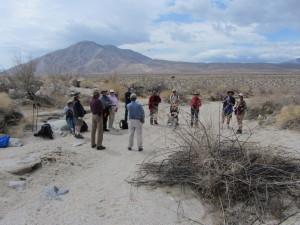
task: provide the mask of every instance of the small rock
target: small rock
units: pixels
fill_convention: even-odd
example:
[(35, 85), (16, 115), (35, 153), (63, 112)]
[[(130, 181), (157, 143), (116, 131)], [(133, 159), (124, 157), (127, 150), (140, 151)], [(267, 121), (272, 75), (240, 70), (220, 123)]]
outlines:
[(44, 192), (46, 196), (54, 198), (54, 199), (62, 201), (62, 198), (58, 195), (63, 195), (68, 193), (70, 191), (67, 189), (60, 189), (55, 186), (49, 186), (51, 187), (47, 187), (44, 191)]
[(19, 179), (25, 181), (27, 178), (28, 177), (22, 176), (20, 177), (19, 178)]
[(25, 190), (26, 185), (26, 181), (10, 181), (8, 186), (12, 188), (15, 188), (17, 190)]
[(23, 146), (23, 144), (22, 140), (15, 138), (10, 138), (9, 143), (9, 147), (19, 147)]
[(71, 145), (74, 147), (80, 146), (84, 143), (81, 142), (76, 142)]

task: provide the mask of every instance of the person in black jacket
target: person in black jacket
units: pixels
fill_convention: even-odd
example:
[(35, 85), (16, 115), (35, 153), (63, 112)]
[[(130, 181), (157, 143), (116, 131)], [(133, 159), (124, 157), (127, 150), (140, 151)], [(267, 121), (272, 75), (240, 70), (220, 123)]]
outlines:
[(107, 124), (109, 113), (112, 103), (108, 96), (107, 95), (108, 90), (104, 89), (101, 91), (101, 95), (100, 99), (102, 102), (105, 108), (104, 108), (103, 112), (102, 116), (103, 114), (103, 131), (107, 132), (111, 131), (107, 128)]
[(129, 87), (128, 86), (128, 90), (125, 94), (125, 120), (127, 123), (128, 119), (128, 111), (127, 106), (130, 102), (131, 104), (131, 100), (130, 97), (132, 93), (133, 88)]
[(85, 138), (80, 134), (81, 127), (83, 124), (83, 120), (85, 112), (85, 111), (79, 99), (81, 94), (80, 93), (76, 93), (74, 94), (73, 111), (76, 123), (75, 132), (75, 138), (81, 139)]

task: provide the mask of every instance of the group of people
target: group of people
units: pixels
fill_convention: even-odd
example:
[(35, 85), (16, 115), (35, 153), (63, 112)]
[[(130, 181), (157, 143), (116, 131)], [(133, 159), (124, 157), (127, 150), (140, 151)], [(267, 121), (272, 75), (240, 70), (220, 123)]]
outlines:
[[(89, 102), (92, 115), (91, 143), (91, 147), (101, 151), (106, 147), (102, 145), (103, 140), (103, 132), (108, 132), (114, 128), (115, 113), (118, 111), (119, 103), (114, 90), (109, 91), (105, 89), (101, 91), (95, 90), (92, 97)], [(132, 150), (134, 142), (134, 137), (136, 133), (138, 150), (142, 152), (143, 148), (142, 128), (145, 121), (145, 113), (142, 105), (137, 102), (137, 95), (133, 92), (133, 88), (129, 87), (127, 92), (125, 94), (125, 122), (128, 123), (128, 150)], [(233, 91), (228, 91), (226, 96), (222, 98), (222, 128), (225, 121), (227, 119), (226, 125), (228, 129), (233, 114), (237, 116), (238, 128), (237, 133), (242, 134), (243, 119), (247, 106), (242, 93), (239, 94), (239, 100), (236, 105)], [(71, 132), (74, 133), (75, 138), (84, 138), (81, 134), (81, 127), (85, 121), (83, 119), (86, 112), (80, 101), (80, 93), (76, 93), (74, 96), (74, 101), (69, 101), (64, 110), (67, 122)], [(178, 119), (179, 111), (178, 106), (180, 102), (180, 98), (175, 89), (174, 89), (169, 99), (170, 105), (170, 110), (167, 123), (175, 129), (178, 125), (179, 117)], [(150, 125), (158, 125), (158, 109), (162, 99), (156, 91), (153, 91), (148, 101), (148, 106), (150, 114)], [(197, 127), (199, 124), (199, 115), (200, 109), (203, 105), (198, 93), (193, 93), (193, 96), (190, 100), (190, 112), (191, 118), (190, 125)]]

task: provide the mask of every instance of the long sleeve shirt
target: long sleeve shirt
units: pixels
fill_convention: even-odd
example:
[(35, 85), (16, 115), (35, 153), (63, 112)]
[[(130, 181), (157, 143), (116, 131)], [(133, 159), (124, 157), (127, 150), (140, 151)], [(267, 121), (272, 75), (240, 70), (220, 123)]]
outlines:
[(103, 112), (104, 108), (104, 106), (101, 100), (97, 98), (92, 98), (92, 100), (91, 98), (89, 102), (90, 104), (91, 112), (94, 114), (101, 114)]
[(126, 105), (130, 103), (131, 101), (130, 97), (132, 93), (129, 91), (125, 93), (125, 103)]
[(138, 103), (134, 101), (133, 101), (127, 105), (128, 113), (129, 115), (129, 119), (142, 120), (146, 119), (145, 118), (144, 110), (142, 106)]
[(116, 106), (118, 107), (116, 108), (119, 108), (119, 104), (117, 99), (116, 96), (112, 96), (110, 95), (108, 96), (111, 102), (112, 102), (111, 105)]
[(161, 103), (161, 99), (160, 96), (156, 95), (154, 96), (153, 94), (151, 97), (150, 95), (149, 102), (149, 109), (154, 109), (158, 107), (159, 103)]
[(190, 101), (190, 106), (195, 110), (199, 110), (202, 105), (201, 99), (197, 97), (198, 98), (192, 98)]
[(107, 95), (102, 95), (100, 98), (100, 99), (104, 105), (105, 108), (107, 108), (111, 106), (112, 104), (111, 100), (109, 98)]
[(79, 100), (75, 100), (73, 104), (73, 109), (74, 117), (76, 118), (80, 117), (84, 117), (84, 110), (83, 106), (82, 106), (80, 101)]

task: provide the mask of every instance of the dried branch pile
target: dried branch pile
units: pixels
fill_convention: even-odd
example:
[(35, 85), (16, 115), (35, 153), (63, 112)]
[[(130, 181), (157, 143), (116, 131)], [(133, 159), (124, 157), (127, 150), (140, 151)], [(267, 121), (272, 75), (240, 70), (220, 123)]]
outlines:
[(291, 211), (287, 212), (292, 206), (299, 206), (298, 201), (300, 194), (300, 166), (299, 157), (278, 148), (264, 148), (246, 141), (240, 142), (236, 136), (228, 137), (222, 137), (210, 133), (204, 128), (198, 131), (184, 130), (179, 130), (177, 134), (178, 136), (176, 140), (180, 140), (180, 149), (158, 150), (145, 160), (141, 166), (136, 178), (132, 179), (132, 183), (139, 185), (144, 184), (159, 185), (176, 185), (189, 186), (198, 193), (204, 199), (217, 206), (224, 213), (224, 220), (228, 223), (250, 224), (254, 221), (263, 221), (271, 218), (283, 221)]

